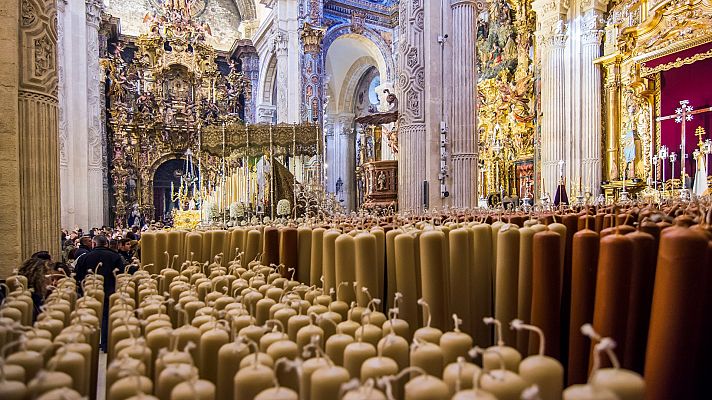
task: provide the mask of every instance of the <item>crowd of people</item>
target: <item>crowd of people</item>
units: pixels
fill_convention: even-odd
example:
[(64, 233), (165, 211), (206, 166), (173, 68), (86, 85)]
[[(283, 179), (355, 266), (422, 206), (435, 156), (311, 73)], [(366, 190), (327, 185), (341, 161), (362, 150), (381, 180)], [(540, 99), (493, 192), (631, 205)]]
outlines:
[[(34, 304), (33, 315), (33, 321), (36, 319), (46, 298), (53, 289), (55, 281), (67, 276), (74, 276), (78, 284), (79, 295), (81, 295), (81, 281), (91, 272), (103, 275), (106, 302), (115, 290), (115, 273), (127, 271), (132, 274), (136, 269), (129, 267), (136, 258), (140, 258), (140, 233), (138, 227), (127, 229), (113, 229), (105, 226), (101, 228), (93, 228), (87, 234), (80, 229), (62, 231), (62, 250), (61, 259), (54, 259), (48, 251), (39, 251), (33, 254), (22, 263), (17, 273), (26, 277)], [(101, 345), (102, 349), (106, 349), (107, 315), (102, 317)], [(0, 288), (0, 300), (5, 297), (5, 293)]]

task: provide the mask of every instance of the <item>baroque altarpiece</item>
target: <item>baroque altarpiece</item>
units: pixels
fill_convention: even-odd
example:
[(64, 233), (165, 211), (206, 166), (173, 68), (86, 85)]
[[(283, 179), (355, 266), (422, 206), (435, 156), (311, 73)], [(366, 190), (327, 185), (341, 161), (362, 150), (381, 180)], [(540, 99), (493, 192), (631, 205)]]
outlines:
[(158, 220), (154, 178), (160, 166), (171, 160), (181, 160), (185, 167), (174, 172), (180, 175), (180, 188), (170, 190), (170, 202), (178, 202), (177, 210), (201, 212), (200, 217), (204, 221), (203, 211), (228, 219), (236, 203), (244, 208), (274, 211), (276, 203), (280, 199), (296, 200), (294, 189), (296, 178), (281, 164), (296, 156), (311, 157), (321, 152), (319, 132), (314, 125), (254, 125), (254, 103), (251, 92), (257, 80), (257, 53), (249, 40), (236, 40), (231, 52), (219, 52), (205, 41), (211, 33), (210, 26), (193, 18), (189, 9), (172, 7), (170, 3), (161, 10), (145, 16), (147, 32), (135, 37), (127, 37), (116, 34), (109, 38), (106, 57), (101, 61), (105, 74), (107, 132), (112, 204), (116, 226), (126, 225), (138, 218), (144, 222)]
[(712, 68), (712, 3), (708, 0), (631, 0), (617, 3), (610, 9), (605, 27), (604, 56), (597, 60), (604, 72), (604, 136), (601, 148), (605, 159), (604, 186), (609, 197), (617, 197), (624, 187), (651, 196), (670, 195), (682, 188), (691, 188), (691, 181), (703, 164), (707, 172), (707, 155), (712, 151), (712, 143), (706, 136), (712, 127), (712, 113), (705, 111), (712, 106), (712, 81), (705, 76)]
[(490, 205), (503, 195), (508, 196), (529, 197), (533, 195), (536, 125), (535, 78), (536, 74), (533, 56), (533, 35), (535, 18), (530, 2), (521, 0), (496, 0), (489, 3), (478, 17), (477, 46), (478, 70), (478, 118), (480, 167), (479, 192), (481, 196), (488, 196)]

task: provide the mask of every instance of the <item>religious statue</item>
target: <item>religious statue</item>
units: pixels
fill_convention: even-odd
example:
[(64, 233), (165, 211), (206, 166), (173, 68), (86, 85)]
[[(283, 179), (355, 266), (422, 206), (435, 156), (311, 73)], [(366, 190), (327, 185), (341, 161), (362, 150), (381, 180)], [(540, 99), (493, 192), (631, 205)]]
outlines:
[(383, 171), (379, 171), (379, 172), (377, 176), (377, 190), (379, 191), (383, 191), (387, 190), (387, 179), (385, 174)]
[(621, 143), (623, 158), (623, 168), (624, 174), (619, 178), (628, 179), (645, 176), (644, 166), (645, 168), (643, 149), (647, 147), (644, 143), (649, 135), (649, 117), (646, 111), (646, 104), (644, 99), (632, 91), (624, 93), (627, 98), (626, 103), (627, 111), (623, 126), (623, 131), (621, 137)]

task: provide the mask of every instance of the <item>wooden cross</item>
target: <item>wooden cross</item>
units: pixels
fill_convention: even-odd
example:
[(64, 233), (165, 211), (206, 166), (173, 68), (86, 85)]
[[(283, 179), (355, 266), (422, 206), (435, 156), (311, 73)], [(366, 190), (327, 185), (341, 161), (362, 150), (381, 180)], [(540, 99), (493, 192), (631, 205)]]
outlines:
[(685, 131), (686, 122), (691, 121), (694, 115), (706, 112), (712, 111), (712, 107), (695, 110), (689, 105), (689, 100), (682, 100), (680, 103), (680, 107), (676, 109), (675, 113), (667, 116), (663, 116), (656, 118), (658, 122), (675, 118), (675, 123), (681, 123), (681, 143), (680, 147), (681, 151), (681, 178), (684, 183), (685, 175), (685, 160), (686, 156), (685, 151)]

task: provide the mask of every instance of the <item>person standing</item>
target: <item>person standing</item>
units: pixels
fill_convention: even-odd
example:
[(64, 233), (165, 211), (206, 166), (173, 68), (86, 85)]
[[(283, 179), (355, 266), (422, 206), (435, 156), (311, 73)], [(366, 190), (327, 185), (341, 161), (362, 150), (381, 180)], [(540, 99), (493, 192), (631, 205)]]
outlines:
[(109, 307), (109, 298), (115, 291), (116, 280), (114, 272), (116, 270), (121, 271), (125, 264), (123, 258), (116, 252), (108, 248), (109, 242), (105, 236), (101, 235), (95, 235), (92, 240), (94, 248), (85, 255), (77, 259), (75, 270), (78, 290), (81, 290), (81, 283), (90, 271), (100, 274), (104, 277), (104, 302), (101, 331), (101, 342), (100, 346), (102, 351), (106, 352), (107, 348), (108, 315)]

